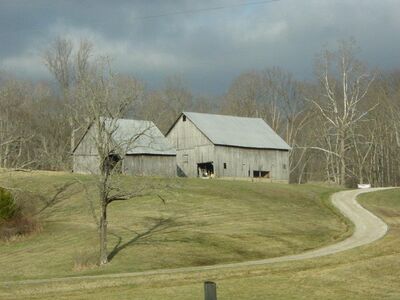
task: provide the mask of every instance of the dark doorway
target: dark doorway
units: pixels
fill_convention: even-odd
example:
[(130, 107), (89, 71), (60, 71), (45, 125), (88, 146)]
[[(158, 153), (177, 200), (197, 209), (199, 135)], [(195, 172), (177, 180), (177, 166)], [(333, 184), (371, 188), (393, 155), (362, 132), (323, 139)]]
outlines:
[(253, 177), (256, 178), (270, 178), (270, 172), (268, 171), (264, 171), (254, 170), (253, 173)]
[(208, 162), (206, 163), (198, 163), (197, 165), (198, 177), (210, 177), (214, 175), (214, 169), (213, 164), (212, 162)]

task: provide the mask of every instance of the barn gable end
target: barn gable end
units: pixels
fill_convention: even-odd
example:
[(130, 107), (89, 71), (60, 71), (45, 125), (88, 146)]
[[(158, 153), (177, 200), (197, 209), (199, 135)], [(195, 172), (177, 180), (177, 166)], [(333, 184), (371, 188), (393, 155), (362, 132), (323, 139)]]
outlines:
[(267, 178), (271, 180), (288, 181), (289, 172), (288, 167), (288, 152), (290, 148), (262, 119), (184, 112), (174, 124), (167, 134), (167, 139), (177, 148), (177, 160), (178, 168), (183, 176), (194, 177), (208, 175), (219, 177), (260, 178)]
[(186, 177), (195, 177), (198, 175), (197, 164), (188, 162), (205, 163), (213, 159), (214, 155), (214, 145), (195, 125), (192, 121), (183, 114), (177, 119), (177, 120), (168, 132), (166, 136), (170, 143), (177, 149), (177, 157), (178, 175)]
[[(126, 174), (141, 176), (176, 176), (176, 150), (162, 134), (153, 122), (123, 119), (116, 120), (117, 127), (112, 136), (117, 145), (124, 145), (124, 150), (125, 154), (122, 160), (122, 172)], [(73, 171), (79, 173), (88, 173), (97, 174), (100, 172), (99, 167), (99, 159), (95, 143), (96, 127), (90, 126), (83, 136), (74, 150), (73, 155)], [(108, 120), (104, 118), (107, 127)]]

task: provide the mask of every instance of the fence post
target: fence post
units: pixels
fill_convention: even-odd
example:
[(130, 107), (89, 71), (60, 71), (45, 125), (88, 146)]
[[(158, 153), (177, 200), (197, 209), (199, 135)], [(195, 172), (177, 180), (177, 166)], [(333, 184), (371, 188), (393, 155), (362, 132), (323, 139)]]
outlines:
[(216, 283), (210, 281), (206, 281), (205, 283), (204, 281), (204, 286), (205, 300), (217, 300), (216, 285)]

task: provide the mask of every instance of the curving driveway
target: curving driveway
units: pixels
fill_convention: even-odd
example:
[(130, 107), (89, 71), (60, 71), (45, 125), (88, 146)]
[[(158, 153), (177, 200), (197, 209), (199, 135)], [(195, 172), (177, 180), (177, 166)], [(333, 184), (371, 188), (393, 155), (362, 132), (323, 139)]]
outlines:
[(252, 261), (205, 266), (155, 270), (140, 272), (82, 276), (59, 278), (25, 280), (10, 282), (4, 282), (1, 284), (22, 283), (40, 283), (75, 280), (103, 278), (135, 277), (149, 275), (169, 274), (210, 270), (214, 270), (230, 268), (251, 266), (299, 260), (309, 259), (333, 254), (371, 243), (381, 238), (386, 234), (388, 227), (383, 221), (364, 208), (356, 201), (356, 197), (362, 193), (384, 190), (389, 188), (372, 188), (368, 189), (344, 191), (336, 193), (332, 195), (332, 203), (342, 214), (353, 222), (355, 226), (354, 234), (350, 237), (340, 242), (317, 249), (308, 251), (302, 253), (291, 255)]

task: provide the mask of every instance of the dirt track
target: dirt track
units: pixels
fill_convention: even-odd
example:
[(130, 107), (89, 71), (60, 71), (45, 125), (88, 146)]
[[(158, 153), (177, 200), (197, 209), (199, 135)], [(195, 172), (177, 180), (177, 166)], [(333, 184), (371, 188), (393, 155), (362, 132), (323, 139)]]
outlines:
[(354, 234), (350, 237), (338, 243), (321, 248), (293, 255), (284, 256), (253, 261), (205, 266), (195, 267), (186, 267), (182, 268), (154, 270), (142, 272), (124, 273), (111, 274), (88, 276), (82, 276), (59, 278), (26, 280), (10, 282), (4, 282), (0, 284), (16, 284), (41, 283), (65, 281), (88, 279), (105, 278), (133, 277), (150, 275), (169, 274), (213, 270), (241, 267), (268, 264), (274, 263), (308, 259), (325, 256), (344, 251), (374, 242), (382, 237), (386, 234), (388, 227), (383, 221), (364, 208), (356, 201), (356, 197), (362, 193), (377, 191), (382, 190), (387, 188), (373, 188), (369, 189), (345, 191), (335, 193), (332, 197), (332, 204), (341, 211), (341, 213), (353, 222), (355, 226)]

